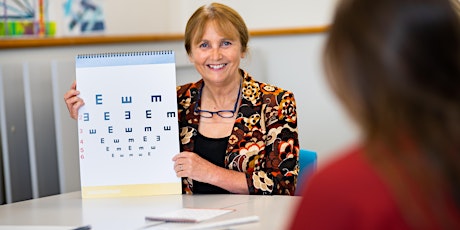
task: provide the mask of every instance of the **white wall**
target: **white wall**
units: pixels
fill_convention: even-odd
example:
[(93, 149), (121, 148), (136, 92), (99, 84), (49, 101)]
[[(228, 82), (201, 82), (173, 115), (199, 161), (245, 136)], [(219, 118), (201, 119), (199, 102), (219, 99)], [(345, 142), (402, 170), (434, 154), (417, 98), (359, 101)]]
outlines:
[[(283, 28), (288, 27), (323, 26), (329, 24), (333, 9), (337, 0), (289, 0), (285, 1), (269, 0), (252, 0), (248, 1), (238, 0), (218, 0), (216, 1), (206, 0), (132, 0), (128, 1), (124, 0), (98, 0), (103, 3), (104, 9), (103, 13), (106, 19), (106, 34), (114, 35), (119, 34), (139, 34), (162, 33), (183, 33), (187, 20), (198, 7), (211, 2), (220, 2), (230, 6), (240, 13), (244, 19), (249, 29)], [(61, 31), (63, 30), (61, 7), (64, 0), (59, 1), (50, 1), (50, 19), (56, 20)]]

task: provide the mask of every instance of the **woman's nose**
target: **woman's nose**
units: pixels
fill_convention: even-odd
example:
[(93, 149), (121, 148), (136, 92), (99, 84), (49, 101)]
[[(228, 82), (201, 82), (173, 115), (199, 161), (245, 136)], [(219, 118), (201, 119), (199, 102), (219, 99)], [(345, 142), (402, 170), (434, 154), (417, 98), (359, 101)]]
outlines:
[(220, 60), (222, 57), (221, 49), (219, 48), (216, 48), (212, 49), (212, 59), (215, 60)]

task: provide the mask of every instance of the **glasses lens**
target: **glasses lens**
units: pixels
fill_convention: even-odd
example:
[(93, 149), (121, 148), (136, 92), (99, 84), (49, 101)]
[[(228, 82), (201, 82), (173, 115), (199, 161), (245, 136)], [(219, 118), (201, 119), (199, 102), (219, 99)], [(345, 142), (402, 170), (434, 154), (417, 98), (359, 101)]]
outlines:
[(200, 116), (205, 118), (209, 118), (213, 117), (213, 114), (210, 112), (206, 111), (202, 111), (200, 110), (199, 112)]
[(232, 118), (234, 116), (234, 112), (232, 111), (218, 111), (217, 113), (220, 117), (225, 118)]

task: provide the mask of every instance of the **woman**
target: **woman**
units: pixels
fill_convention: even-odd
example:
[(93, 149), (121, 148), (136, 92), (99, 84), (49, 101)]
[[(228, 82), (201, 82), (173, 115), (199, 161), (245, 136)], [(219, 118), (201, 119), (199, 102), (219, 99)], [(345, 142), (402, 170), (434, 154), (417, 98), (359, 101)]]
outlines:
[[(183, 192), (188, 194), (199, 193), (276, 194), (285, 195), (294, 195), (298, 169), (298, 155), (299, 147), (297, 127), (296, 104), (292, 93), (277, 87), (256, 81), (246, 72), (239, 68), (240, 60), (246, 56), (249, 37), (247, 27), (239, 14), (228, 6), (216, 3), (212, 3), (201, 7), (192, 15), (187, 24), (185, 34), (185, 47), (191, 61), (202, 78), (198, 82), (182, 85), (177, 88), (181, 152), (173, 158), (176, 175), (183, 178)], [(79, 109), (84, 103), (78, 96), (75, 82), (64, 97), (72, 118), (76, 119)]]
[(302, 201), (292, 222), (291, 229), (460, 229), (460, 24), (459, 18), (448, 0), (344, 0), (339, 3), (326, 43), (324, 58), (329, 83), (346, 109), (362, 130), (362, 144), (347, 151), (345, 155), (317, 173), (310, 181), (303, 193)]

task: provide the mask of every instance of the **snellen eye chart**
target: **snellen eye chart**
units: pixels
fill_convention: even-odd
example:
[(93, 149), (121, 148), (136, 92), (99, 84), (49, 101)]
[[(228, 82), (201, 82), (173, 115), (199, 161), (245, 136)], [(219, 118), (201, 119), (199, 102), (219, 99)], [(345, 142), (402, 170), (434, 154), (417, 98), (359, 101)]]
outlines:
[(76, 73), (77, 89), (85, 104), (80, 108), (78, 116), (78, 125), (80, 172), (82, 192), (82, 197), (130, 196), (160, 194), (181, 194), (180, 178), (177, 178), (173, 167), (172, 157), (179, 152), (179, 136), (178, 129), (175, 62), (173, 51), (150, 51), (148, 52), (118, 53), (78, 55), (76, 59)]

